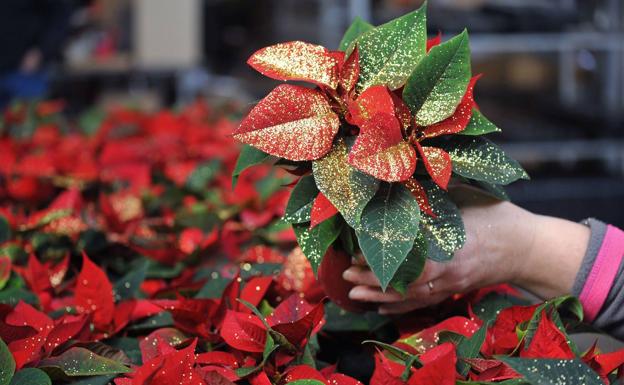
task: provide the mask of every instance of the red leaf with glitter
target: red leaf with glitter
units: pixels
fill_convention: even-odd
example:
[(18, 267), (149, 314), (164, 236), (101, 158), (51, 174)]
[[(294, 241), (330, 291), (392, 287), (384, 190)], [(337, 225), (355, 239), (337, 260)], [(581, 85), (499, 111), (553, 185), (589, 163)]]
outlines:
[(239, 313), (228, 309), (224, 319), (220, 334), (223, 339), (230, 347), (247, 352), (263, 352), (266, 341), (266, 330), (260, 319), (254, 315), (245, 313)]
[(508, 379), (521, 378), (522, 376), (520, 375), (504, 363), (500, 361), (492, 359), (470, 358), (462, 358), (462, 360), (469, 364), (472, 368), (472, 369), (479, 374), (470, 373), (470, 378), (475, 381), (479, 381), (492, 382), (508, 380)]
[(381, 180), (390, 182), (407, 180), (414, 172), (416, 165), (416, 153), (412, 146), (403, 139), (400, 125), (395, 116), (382, 113), (377, 113), (370, 119), (362, 123), (361, 130), (349, 155), (348, 161), (352, 166)]
[[(262, 277), (254, 277), (249, 280), (245, 285), (241, 291), (240, 298), (245, 301), (255, 306), (257, 306), (264, 297), (272, 282), (273, 282), (273, 278), (270, 276), (266, 276)], [(245, 306), (239, 303), (238, 310), (242, 312), (249, 313), (252, 311)]]
[(164, 308), (171, 312), (176, 327), (183, 331), (206, 338), (212, 335), (211, 329), (213, 320), (215, 321), (220, 305), (218, 301), (211, 299), (189, 299), (180, 297), (177, 302), (173, 306)]
[(281, 384), (287, 384), (295, 381), (302, 380), (310, 379), (319, 381), (324, 383), (328, 383), (322, 373), (315, 369), (309, 366), (305, 365), (297, 365), (288, 368), (284, 373), (281, 380)]
[(441, 32), (438, 32), (438, 33), (435, 37), (427, 39), (426, 50), (428, 53), (431, 49), (432, 48), (440, 44), (441, 44), (442, 35)]
[(601, 354), (593, 356), (588, 363), (591, 368), (598, 372), (600, 376), (604, 379), (615, 370), (623, 366), (624, 364), (624, 349), (622, 349), (614, 352)]
[(350, 120), (355, 124), (361, 127), (365, 122), (373, 118), (376, 114), (381, 113), (388, 115), (395, 115), (395, 107), (393, 99), (390, 92), (387, 87), (379, 85), (370, 87), (361, 93), (357, 99), (349, 103), (349, 112), (351, 116)]
[(475, 75), (469, 82), (465, 95), (452, 116), (442, 121), (431, 126), (426, 127), (423, 132), (427, 138), (436, 137), (442, 135), (448, 135), (460, 132), (466, 128), (471, 118), (473, 108), (475, 104), (473, 96), (473, 92), (476, 82), (482, 75)]
[(573, 359), (575, 356), (567, 342), (567, 338), (557, 327), (554, 323), (547, 315), (545, 311), (543, 311), (537, 328), (533, 337), (530, 342), (529, 346), (520, 351), (520, 357), (529, 358), (542, 358), (565, 359)]
[(314, 228), (319, 224), (335, 215), (338, 211), (336, 207), (323, 195), (320, 191), (313, 203), (311, 210), (311, 221), (310, 228)]
[(363, 385), (361, 382), (353, 378), (343, 374), (339, 373), (335, 373), (330, 375), (327, 379), (328, 384), (331, 385)]
[(80, 314), (93, 314), (93, 321), (97, 329), (106, 329), (110, 324), (113, 318), (114, 312), (114, 305), (113, 288), (106, 274), (83, 253), (83, 266), (76, 280), (75, 299), (76, 309)]
[(404, 184), (410, 191), (416, 199), (419, 205), (420, 210), (433, 218), (437, 217), (433, 211), (426, 193), (426, 191), (422, 185), (415, 179), (411, 178), (404, 182)]
[(253, 68), (264, 75), (274, 79), (286, 81), (291, 80), (305, 81), (335, 89), (338, 83), (338, 62), (335, 56), (325, 48), (321, 46), (299, 41), (280, 43), (257, 50), (246, 62)]
[(255, 106), (234, 132), (234, 137), (241, 142), (251, 145), (269, 154), (295, 161), (314, 160), (323, 156), (331, 149), (334, 137), (338, 131), (340, 123), (338, 116), (334, 113), (325, 97), (319, 91), (292, 85), (280, 85)]
[(144, 338), (139, 341), (139, 346), (141, 353), (142, 361), (145, 362), (149, 361), (157, 357), (161, 354), (158, 348), (159, 344), (167, 344), (173, 347), (181, 343), (186, 339), (183, 333), (176, 329), (172, 328), (162, 328), (154, 331)]
[(360, 69), (359, 64), (359, 52), (357, 46), (356, 46), (349, 56), (344, 62), (341, 68), (340, 76), (340, 80), (339, 84), (342, 89), (342, 91), (348, 94), (354, 89), (357, 82), (359, 78)]
[(57, 347), (80, 334), (88, 325), (88, 316), (84, 316), (76, 320), (72, 320), (65, 322), (62, 320), (51, 330), (47, 337), (44, 347), (44, 351), (49, 354)]
[(274, 330), (279, 332), (285, 336), (294, 346), (301, 346), (308, 337), (319, 329), (323, 321), (324, 313), (324, 307), (321, 302), (315, 306), (310, 305), (297, 294), (293, 294), (279, 305), (274, 311), (272, 316), (267, 320)]
[(211, 352), (201, 353), (196, 356), (196, 364), (215, 365), (219, 365), (228, 367), (235, 368), (239, 367), (238, 361), (235, 356), (231, 353), (219, 351), (209, 351)]
[(455, 367), (457, 359), (454, 344), (447, 342), (429, 350), (420, 356), (420, 359), (423, 363), (423, 367), (414, 371), (408, 382), (408, 385), (455, 385), (456, 373)]
[(427, 171), (430, 175), (433, 181), (442, 189), (446, 190), (452, 174), (452, 164), (450, 156), (446, 151), (436, 147), (422, 147), (417, 143), (417, 148), (420, 154), (420, 156)]

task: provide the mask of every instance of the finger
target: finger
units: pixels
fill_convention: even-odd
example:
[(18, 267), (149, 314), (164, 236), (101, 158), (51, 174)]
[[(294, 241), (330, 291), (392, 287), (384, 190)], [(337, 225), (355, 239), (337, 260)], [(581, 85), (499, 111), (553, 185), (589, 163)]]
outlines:
[(353, 265), (367, 266), (366, 260), (361, 252), (357, 252), (356, 254), (352, 256), (351, 260)]
[(357, 285), (366, 285), (371, 286), (380, 287), (380, 282), (371, 270), (367, 268), (359, 266), (352, 266), (343, 272), (343, 277), (344, 279)]
[(425, 284), (430, 281), (434, 281), (442, 276), (448, 268), (446, 264), (433, 261), (427, 260), (424, 268), (422, 273), (417, 280), (410, 285), (420, 285)]
[(403, 301), (404, 297), (400, 294), (394, 291), (389, 290), (385, 293), (379, 289), (368, 286), (361, 285), (363, 286), (355, 286), (349, 293), (349, 298), (355, 300), (370, 302), (391, 303)]
[(378, 310), (379, 314), (385, 315), (394, 314), (401, 314), (411, 312), (411, 311), (431, 306), (439, 303), (443, 301), (451, 295), (447, 293), (440, 293), (424, 298), (412, 299), (400, 302), (394, 303), (387, 303), (379, 306)]
[(413, 298), (417, 298), (435, 295), (441, 293), (453, 293), (457, 290), (456, 286), (456, 282), (443, 275), (439, 278), (428, 281), (425, 283), (420, 283), (416, 282), (412, 284), (408, 287), (408, 297)]

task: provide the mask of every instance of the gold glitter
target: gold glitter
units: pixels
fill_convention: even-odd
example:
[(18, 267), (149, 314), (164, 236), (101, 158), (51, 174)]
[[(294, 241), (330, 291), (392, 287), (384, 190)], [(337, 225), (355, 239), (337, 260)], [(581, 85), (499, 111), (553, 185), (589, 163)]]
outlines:
[(416, 199), (419, 205), (420, 210), (430, 216), (436, 216), (433, 212), (428, 199), (426, 192), (424, 188), (416, 179), (411, 178), (403, 183), (409, 189), (412, 194)]
[(262, 100), (246, 117), (235, 132), (234, 137), (241, 142), (252, 145), (269, 154), (295, 161), (312, 160), (320, 158), (329, 151), (340, 124), (338, 116), (334, 113), (324, 96), (318, 91), (299, 86), (287, 85), (280, 85)]
[[(431, 205), (436, 216), (435, 218), (430, 216), (422, 216), (420, 224), (428, 242), (443, 252), (447, 255), (446, 259), (450, 259), (455, 251), (462, 247), (466, 239), (463, 223), (459, 209), (451, 200), (447, 193), (439, 188), (430, 181), (423, 181), (422, 183), (426, 190)], [(435, 256), (429, 255), (430, 259)]]
[(118, 216), (120, 221), (125, 222), (140, 218), (143, 214), (143, 209), (141, 199), (135, 195), (122, 193), (123, 194), (119, 194), (111, 195), (110, 198), (111, 205), (113, 209)]
[(452, 171), (452, 166), (449, 154), (445, 151), (436, 147), (422, 147), (422, 157), (427, 170), (437, 184), (446, 190)]
[(365, 153), (361, 155), (354, 151), (351, 152), (349, 159), (350, 164), (362, 171), (384, 181), (392, 182), (405, 180), (411, 177), (414, 172), (416, 164), (416, 155), (412, 146), (408, 143), (402, 140), (397, 144), (372, 154)]
[(511, 158), (500, 148), (485, 138), (477, 138), (463, 137), (458, 139), (453, 144), (453, 148), (449, 150), (449, 154), (453, 163), (453, 168), (456, 173), (468, 178), (487, 182), (495, 184), (508, 184), (519, 179), (528, 179), (528, 175), (516, 161)]
[(463, 33), (438, 46), (432, 48), (428, 55), (423, 58), (410, 76), (403, 92), (403, 99), (413, 113), (415, 122), (420, 126), (429, 126), (442, 121), (452, 115), (461, 101), (464, 95), (470, 80), (471, 69), (470, 62), (470, 50), (468, 40), (468, 34), (464, 31)]
[(356, 41), (359, 48), (361, 70), (357, 90), (362, 91), (373, 85), (385, 85), (393, 90), (401, 87), (424, 55), (426, 50), (426, 22), (425, 5), (417, 10), (380, 26), (360, 36)]
[(323, 158), (316, 161), (312, 165), (314, 178), (319, 189), (340, 212), (351, 227), (356, 228), (359, 226), (360, 216), (365, 206), (374, 195), (377, 190), (379, 183), (375, 178), (360, 172), (348, 164), (348, 150), (347, 145), (342, 139), (337, 142), (329, 153)]
[(292, 80), (309, 81), (319, 85), (327, 86), (335, 90), (338, 84), (338, 63), (335, 57), (325, 48), (321, 46), (299, 41), (281, 43), (263, 48), (252, 55), (248, 60), (248, 64), (266, 76), (279, 80)]

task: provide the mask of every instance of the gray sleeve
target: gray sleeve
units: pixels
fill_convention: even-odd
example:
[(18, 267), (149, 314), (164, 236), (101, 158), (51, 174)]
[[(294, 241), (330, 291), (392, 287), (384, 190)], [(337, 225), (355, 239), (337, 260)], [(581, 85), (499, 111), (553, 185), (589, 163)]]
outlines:
[[(593, 323), (594, 326), (606, 332), (616, 338), (624, 340), (624, 263), (620, 263), (617, 275), (606, 300), (604, 304)], [(582, 222), (591, 228), (591, 234), (589, 244), (581, 266), (573, 285), (572, 294), (578, 297), (583, 289), (586, 280), (591, 270), (597, 255), (602, 245), (607, 228), (606, 224), (595, 219), (590, 218)]]

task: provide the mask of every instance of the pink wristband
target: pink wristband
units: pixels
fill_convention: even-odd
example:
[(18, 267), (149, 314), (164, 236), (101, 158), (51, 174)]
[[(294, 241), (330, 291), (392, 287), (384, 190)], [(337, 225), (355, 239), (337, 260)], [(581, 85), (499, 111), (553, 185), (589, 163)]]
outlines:
[(614, 281), (624, 254), (624, 232), (614, 226), (608, 225), (602, 244), (579, 297), (585, 312), (585, 319), (590, 322), (593, 321), (598, 314), (607, 298)]

